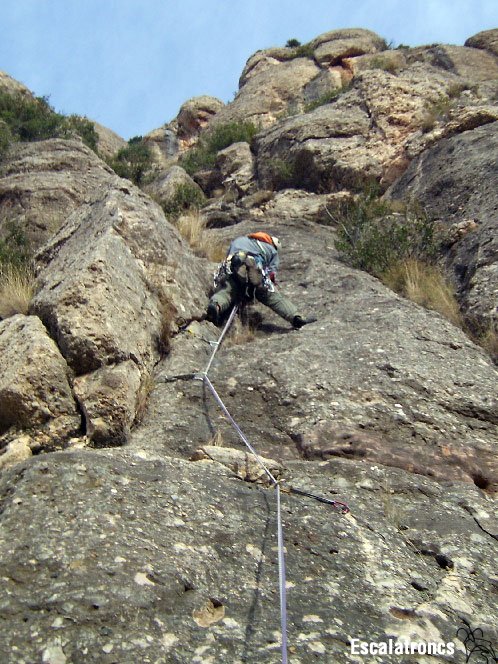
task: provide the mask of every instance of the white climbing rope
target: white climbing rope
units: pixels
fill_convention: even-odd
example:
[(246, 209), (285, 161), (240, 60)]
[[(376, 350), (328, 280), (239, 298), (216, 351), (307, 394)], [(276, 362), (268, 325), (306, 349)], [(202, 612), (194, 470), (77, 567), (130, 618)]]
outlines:
[(238, 305), (235, 305), (233, 308), (227, 321), (219, 338), (216, 342), (210, 342), (214, 347), (213, 351), (206, 367), (202, 375), (207, 375), (210, 369), (215, 356), (223, 340), (231, 325), (236, 314), (238, 309)]
[(216, 354), (237, 313), (238, 306), (235, 304), (229, 317), (217, 342), (213, 342), (214, 349), (204, 372), (194, 375), (195, 378), (202, 381), (212, 394), (215, 400), (241, 439), (262, 468), (276, 489), (277, 515), (278, 564), (279, 570), (281, 637), (282, 664), (287, 664), (288, 660), (287, 653), (287, 626), (285, 552), (281, 508), (281, 492), (279, 483), (248, 440), (237, 423), (231, 415), (210, 380), (208, 374)]

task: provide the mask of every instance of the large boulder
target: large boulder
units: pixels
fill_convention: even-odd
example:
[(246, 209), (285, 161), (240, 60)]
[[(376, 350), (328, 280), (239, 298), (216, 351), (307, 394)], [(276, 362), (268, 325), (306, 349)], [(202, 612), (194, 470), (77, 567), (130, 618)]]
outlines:
[(312, 46), (315, 60), (322, 66), (331, 66), (339, 64), (346, 58), (363, 55), (369, 53), (374, 53), (386, 50), (387, 46), (386, 41), (372, 31), (361, 29), (343, 29), (341, 30), (335, 30), (324, 33), (313, 39), (310, 45)]
[(440, 44), (406, 49), (405, 54), (408, 63), (424, 61), (438, 68), (452, 72), (460, 76), (470, 84), (478, 85), (486, 81), (496, 81), (498, 73), (498, 61), (494, 55), (482, 49), (471, 47), (469, 39), (464, 46), (459, 46)]
[(0, 355), (2, 359), (0, 367), (0, 446), (14, 446), (23, 429), (28, 431), (27, 439), (30, 449), (53, 449), (63, 447), (69, 439), (79, 433), (81, 426), (81, 419), (72, 393), (70, 370), (55, 343), (49, 336), (40, 319), (34, 316), (17, 315), (0, 322)]
[(119, 182), (118, 177), (94, 152), (77, 140), (51, 139), (49, 140), (18, 144), (13, 147), (6, 158), (0, 163), (0, 233), (5, 229), (7, 222), (14, 223), (18, 229), (22, 230), (33, 249), (37, 249), (54, 233), (75, 209), (99, 196), (111, 182)]
[[(178, 194), (180, 190), (186, 191), (190, 192), (190, 196), (197, 197), (200, 201), (203, 196), (203, 191), (181, 166), (175, 165), (164, 171), (156, 178), (151, 182), (144, 185), (143, 190), (153, 198), (157, 202), (166, 209), (170, 208), (175, 205), (181, 205), (181, 201), (178, 200)], [(188, 203), (187, 198), (184, 203)]]
[(238, 142), (231, 145), (218, 153), (215, 166), (220, 175), (220, 179), (222, 184), (226, 190), (235, 192), (238, 196), (242, 196), (254, 193), (256, 188), (255, 175), (255, 160), (248, 143), (244, 142)]
[(153, 161), (159, 168), (164, 170), (169, 168), (177, 161), (178, 156), (197, 143), (200, 133), (224, 106), (222, 101), (214, 97), (204, 95), (187, 100), (181, 107), (175, 119), (159, 128), (148, 133), (144, 138), (146, 144), (150, 149)]
[[(37, 256), (40, 271), (38, 278), (40, 287), (31, 308), (44, 322), (76, 376), (97, 372), (103, 367), (109, 367), (109, 371), (78, 380), (75, 387), (83, 412), (92, 413), (91, 420), (106, 419), (108, 428), (102, 436), (102, 428), (88, 422), (90, 433), (95, 432), (94, 441), (101, 444), (106, 435), (109, 441), (123, 441), (135, 415), (133, 406), (137, 399), (140, 384), (159, 357), (164, 341), (178, 323), (200, 315), (205, 305), (203, 270), (200, 261), (194, 262), (188, 249), (175, 230), (166, 220), (159, 206), (135, 188), (124, 186), (120, 189), (110, 188), (91, 205), (82, 205)], [(102, 384), (112, 390), (115, 383), (125, 386), (114, 389), (112, 399), (102, 398)]]
[(496, 56), (498, 56), (498, 29), (492, 29), (490, 30), (482, 31), (471, 37), (466, 40), (465, 45), (469, 47), (486, 50), (492, 53)]
[(496, 185), (498, 174), (498, 121), (441, 141), (414, 160), (406, 172), (387, 192), (388, 199), (417, 199), (425, 208), (431, 217), (440, 221), (449, 230), (464, 226), (471, 232), (449, 235), (453, 240), (448, 255), (448, 262), (454, 273), (464, 311), (468, 317), (485, 328), (496, 321), (496, 306), (498, 294), (498, 233), (496, 211), (498, 205)]
[(211, 124), (224, 124), (234, 122), (252, 122), (257, 126), (267, 126), (272, 124), (279, 118), (289, 113), (295, 113), (303, 109), (304, 101), (304, 88), (315, 78), (320, 74), (320, 69), (314, 61), (305, 57), (299, 57), (294, 59), (283, 61), (274, 60), (268, 68), (261, 68), (247, 79), (231, 103), (227, 105), (217, 113)]

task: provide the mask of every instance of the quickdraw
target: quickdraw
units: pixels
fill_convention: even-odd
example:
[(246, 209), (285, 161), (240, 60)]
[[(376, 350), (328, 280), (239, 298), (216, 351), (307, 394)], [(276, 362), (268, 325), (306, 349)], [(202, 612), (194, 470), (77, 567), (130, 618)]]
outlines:
[(338, 512), (342, 514), (346, 514), (350, 512), (350, 508), (346, 503), (339, 501), (330, 499), (320, 496), (311, 493), (291, 486), (287, 487), (281, 486), (281, 490), (286, 493), (299, 495), (311, 498), (317, 501), (322, 503), (327, 504), (335, 508)]

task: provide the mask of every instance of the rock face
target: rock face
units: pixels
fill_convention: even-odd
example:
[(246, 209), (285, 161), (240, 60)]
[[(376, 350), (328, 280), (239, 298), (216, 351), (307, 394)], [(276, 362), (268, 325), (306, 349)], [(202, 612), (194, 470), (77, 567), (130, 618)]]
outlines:
[[(374, 180), (390, 202), (415, 198), (447, 233), (444, 258), (458, 281), (466, 317), (493, 324), (496, 314), (496, 199), (497, 63), (492, 34), (476, 35), (464, 48), (443, 45), (391, 50), (375, 33), (357, 29), (326, 32), (302, 47), (266, 49), (249, 58), (233, 103), (203, 97), (186, 103), (175, 120), (145, 137), (160, 172), (145, 193), (115, 175), (99, 158), (75, 141), (48, 141), (16, 147), (1, 165), (0, 214), (23, 228), (36, 248), (37, 291), (27, 315), (0, 321), (0, 546), (2, 663), (182, 663), (281, 662), (276, 492), (213, 396), (204, 375), (209, 361), (209, 378), (235, 422), (280, 483), (287, 578), (288, 655), (292, 664), (357, 662), (355, 640), (445, 646), (430, 661), (451, 662), (469, 659), (469, 634), (498, 644), (496, 604), (498, 380), (491, 357), (442, 316), (400, 297), (376, 279), (341, 262), (336, 247), (338, 209)], [(220, 329), (204, 319), (214, 265), (192, 252), (152, 196), (168, 209), (180, 184), (195, 184), (174, 162), (213, 125), (250, 120), (262, 126), (252, 143), (235, 143), (217, 153), (214, 169), (194, 174), (213, 197), (199, 215), (208, 225), (211, 245), (225, 247), (234, 236), (261, 229), (282, 238), (279, 286), (304, 315), (318, 318), (298, 331), (261, 304), (249, 302), (219, 346)], [(312, 498), (290, 493), (292, 488), (350, 505), (348, 515)], [(368, 662), (396, 664), (399, 653), (367, 655)]]
[[(71, 435), (76, 435), (80, 429), (81, 421), (71, 389), (69, 368), (54, 342), (48, 335), (39, 317), (17, 315), (0, 323), (0, 352), (2, 359), (0, 374), (0, 435), (3, 445), (14, 440), (13, 430), (27, 429), (33, 431), (32, 447), (40, 447), (40, 440), (43, 439), (45, 448), (61, 448)], [(34, 432), (39, 429), (38, 435)]]
[(144, 186), (144, 191), (160, 204), (166, 206), (174, 204), (175, 200), (177, 196), (179, 187), (187, 187), (192, 191), (197, 191), (199, 197), (203, 196), (202, 190), (186, 172), (181, 166), (173, 166), (160, 174), (158, 178)]
[(407, 171), (393, 186), (387, 194), (392, 198), (404, 198), (413, 197), (423, 203), (431, 216), (441, 220), (446, 227), (456, 227), (471, 220), (471, 231), (451, 244), (448, 256), (448, 261), (453, 270), (458, 284), (465, 313), (469, 318), (485, 327), (497, 320), (498, 278), (497, 210), (498, 204), (496, 185), (498, 174), (498, 121), (441, 141), (414, 160)]
[(122, 148), (126, 147), (127, 142), (117, 134), (111, 130), (103, 126), (98, 123), (94, 122), (95, 130), (98, 136), (98, 151), (100, 155), (105, 158), (111, 158)]
[(82, 204), (92, 200), (111, 182), (116, 182), (117, 178), (113, 171), (90, 150), (79, 141), (74, 140), (52, 139), (31, 143), (19, 144), (12, 148), (7, 159), (0, 164), (0, 230), (9, 222), (15, 222), (16, 226), (22, 229), (33, 249), (37, 249), (56, 232), (72, 211)]
[[(325, 104), (310, 112), (289, 118), (258, 134), (255, 143), (258, 173), (261, 186), (296, 186), (297, 181), (303, 187), (311, 191), (325, 192), (345, 188), (362, 187), (366, 181), (373, 179), (388, 184), (403, 171), (413, 157), (426, 147), (421, 129), (427, 120), (428, 109), (442, 98), (447, 97), (456, 80), (454, 75), (427, 69), (425, 65), (419, 64), (396, 75), (379, 69), (357, 74), (353, 89), (339, 96), (334, 103)], [(474, 109), (475, 126), (494, 120), (495, 109), (485, 117), (478, 117)], [(460, 132), (467, 127), (460, 125)]]
[(173, 165), (178, 156), (191, 146), (195, 145), (202, 130), (207, 126), (210, 121), (224, 106), (223, 102), (215, 97), (201, 96), (189, 100), (182, 105), (176, 118), (172, 121), (157, 129), (150, 132), (144, 137), (147, 145), (151, 151), (154, 162), (159, 168), (167, 169)]
[[(296, 334), (266, 309), (260, 311), (265, 323), (252, 344), (230, 347), (213, 369), (214, 382), (219, 381), (221, 396), (250, 438), (256, 440), (261, 453), (271, 458), (294, 458), (325, 459), (337, 456), (393, 466), (431, 477), (466, 481), (491, 490), (496, 490), (496, 457), (497, 407), (496, 372), (490, 359), (461, 332), (438, 315), (403, 300), (369, 276), (349, 269), (333, 258), (333, 231), (290, 221), (269, 226), (267, 219), (265, 227), (284, 241), (284, 290), (306, 313), (317, 315), (320, 321)], [(156, 431), (169, 429), (167, 453), (181, 456), (190, 454), (210, 437), (209, 420), (203, 415), (202, 395), (196, 382), (180, 382), (174, 391), (169, 383), (161, 384), (151, 404), (152, 417), (144, 422), (133, 438), (150, 448), (151, 441), (159, 439)], [(192, 334), (175, 339), (172, 354), (161, 365), (160, 381), (169, 376), (199, 371), (204, 363), (204, 346), (192, 340)], [(167, 421), (162, 422), (159, 410), (169, 403)], [(246, 222), (235, 229), (237, 233), (248, 232), (252, 225)], [(224, 427), (228, 445), (237, 441)], [(173, 410), (186, 414), (180, 418), (170, 418)], [(235, 230), (219, 231), (228, 238)]]
[(205, 298), (200, 266), (188, 262), (186, 248), (175, 230), (167, 222), (157, 204), (134, 188), (122, 185), (120, 189), (109, 188), (100, 199), (89, 205), (83, 205), (70, 216), (67, 222), (38, 255), (38, 261), (42, 268), (38, 277), (40, 288), (32, 304), (32, 311), (43, 320), (77, 377), (74, 390), (87, 419), (87, 434), (96, 445), (124, 441), (135, 416), (134, 402), (138, 399), (141, 381), (159, 358), (162, 337), (168, 334), (176, 316), (187, 319), (199, 314)]
[(234, 100), (217, 114), (214, 121), (220, 124), (225, 124), (229, 122), (251, 121), (257, 126), (270, 124), (290, 110), (297, 110), (302, 106), (303, 96), (303, 88), (320, 74), (320, 70), (314, 62), (307, 58), (297, 58), (284, 62), (274, 61), (269, 68), (264, 68), (260, 65), (247, 80), (237, 94)]
[[(11, 661), (40, 661), (56, 651), (61, 661), (115, 662), (166, 661), (185, 663), (221, 658), (225, 661), (281, 662), (274, 493), (237, 479), (224, 466), (134, 454), (131, 450), (60, 452), (11, 469), (0, 480), (3, 537), (0, 544), (0, 565), (3, 579), (2, 612), (10, 629), (2, 634), (5, 652), (12, 653)], [(282, 499), (287, 554), (289, 660), (352, 662), (350, 640), (453, 643), (458, 658), (465, 658), (464, 644), (455, 636), (465, 617), (494, 640), (493, 580), (495, 576), (496, 541), (492, 535), (492, 507), (476, 486), (449, 482), (442, 486), (426, 478), (373, 465), (334, 460), (314, 465), (295, 461), (286, 472), (294, 485), (328, 496), (347, 498), (354, 513), (347, 518), (321, 504), (288, 495)], [(370, 661), (398, 663), (399, 655), (385, 655)], [(439, 661), (455, 661), (453, 657), (438, 657)]]
[(483, 31), (473, 36), (466, 40), (465, 45), (466, 46), (489, 51), (498, 57), (498, 29), (489, 30)]

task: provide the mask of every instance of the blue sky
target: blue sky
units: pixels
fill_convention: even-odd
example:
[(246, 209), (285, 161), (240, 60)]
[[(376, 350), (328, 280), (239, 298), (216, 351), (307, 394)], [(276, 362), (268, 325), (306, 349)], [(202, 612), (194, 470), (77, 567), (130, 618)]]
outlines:
[(50, 102), (57, 111), (84, 115), (112, 129), (126, 139), (149, 132), (175, 117), (181, 104), (191, 97), (208, 94), (229, 102), (238, 88), (238, 79), (248, 57), (258, 49), (283, 45), (292, 37), (303, 43), (324, 32), (344, 27), (359, 27), (373, 30), (389, 42), (414, 46), (433, 43), (462, 45), (467, 38), (480, 31), (498, 27), (498, 0), (63, 0), (0, 0), (0, 69), (23, 83), (38, 96), (50, 96)]

